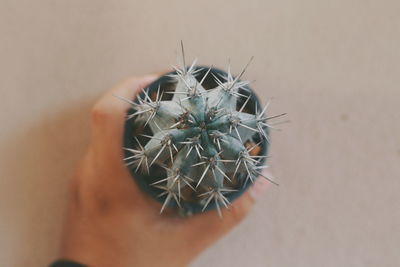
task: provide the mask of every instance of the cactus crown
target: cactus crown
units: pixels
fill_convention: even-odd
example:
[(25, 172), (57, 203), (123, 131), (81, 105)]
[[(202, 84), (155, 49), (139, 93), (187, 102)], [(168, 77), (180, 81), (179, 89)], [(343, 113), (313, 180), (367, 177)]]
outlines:
[[(260, 162), (267, 156), (254, 153), (258, 148), (260, 140), (268, 140), (269, 120), (278, 116), (266, 117), (266, 111), (268, 104), (262, 109), (256, 108), (255, 114), (246, 113), (246, 107), (251, 97), (251, 92), (247, 86), (249, 82), (240, 80), (246, 69), (248, 64), (235, 79), (229, 68), (226, 77), (220, 77), (211, 73), (218, 87), (206, 90), (203, 86), (204, 81), (210, 74), (211, 67), (200, 81), (195, 78), (200, 69), (196, 67), (194, 62), (190, 67), (186, 67), (184, 52), (182, 44), (182, 68), (175, 68), (175, 72), (169, 75), (175, 85), (174, 91), (162, 91), (159, 86), (157, 93), (152, 94), (144, 89), (134, 102), (126, 99), (132, 106), (133, 112), (128, 115), (127, 119), (134, 119), (137, 126), (141, 125), (150, 128), (153, 135), (140, 135), (148, 139), (146, 144), (140, 142), (135, 135), (136, 146), (124, 148), (131, 154), (125, 158), (126, 163), (138, 172), (150, 173), (153, 166), (158, 166), (164, 169), (167, 177), (160, 177), (151, 185), (161, 190), (160, 198), (164, 200), (160, 213), (169, 205), (176, 205), (180, 207), (183, 202), (196, 202), (201, 204), (204, 210), (212, 203), (217, 208), (219, 215), (221, 206), (229, 207), (229, 194), (240, 189), (249, 182), (253, 182), (259, 176), (262, 168)], [(271, 178), (265, 177), (271, 182), (276, 184)], [(244, 90), (250, 92), (246, 94), (240, 93)]]

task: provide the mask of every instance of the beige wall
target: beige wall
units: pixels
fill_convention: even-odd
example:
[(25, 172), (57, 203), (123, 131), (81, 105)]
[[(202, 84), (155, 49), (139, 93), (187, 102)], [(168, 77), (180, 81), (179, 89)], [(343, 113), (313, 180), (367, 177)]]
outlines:
[(225, 67), (229, 56), (238, 71), (252, 54), (256, 57), (245, 78), (256, 80), (254, 87), (261, 96), (274, 98), (271, 113), (288, 112), (291, 123), (282, 126), (283, 131), (273, 133), (271, 166), (281, 184), (280, 188), (272, 187), (259, 202), (250, 216), (243, 224), (197, 259), (193, 266), (256, 266), (319, 266), (400, 266), (400, 104), (400, 2), (395, 0), (339, 0), (169, 1), (0, 0), (0, 266), (43, 266), (56, 255), (65, 200), (67, 180), (87, 141), (88, 120), (87, 113), (95, 98), (117, 81), (129, 75), (162, 70), (174, 62), (179, 40), (184, 39), (189, 57), (199, 56), (200, 63)]

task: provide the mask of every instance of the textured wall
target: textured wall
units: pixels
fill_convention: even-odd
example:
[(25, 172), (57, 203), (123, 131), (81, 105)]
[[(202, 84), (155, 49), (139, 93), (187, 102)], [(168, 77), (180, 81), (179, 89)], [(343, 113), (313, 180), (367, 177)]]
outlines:
[(277, 266), (305, 267), (314, 266), (400, 266), (400, 123), (399, 90), (400, 74), (400, 3), (395, 0), (339, 0), (175, 1), (162, 1), (0, 0), (0, 237), (0, 266), (43, 266), (56, 255), (65, 200), (67, 180), (87, 141), (88, 111), (96, 98), (117, 81), (132, 74), (141, 74), (164, 69), (174, 62), (179, 40), (184, 39), (189, 57), (198, 56), (201, 63), (224, 67), (229, 56), (237, 71), (252, 54), (256, 56), (245, 78), (256, 81), (253, 86), (262, 97), (274, 97), (271, 113), (288, 112), (291, 124), (282, 125), (283, 131), (273, 133), (272, 157), (270, 161), (274, 174), (280, 179), (281, 187), (271, 187), (243, 224), (197, 259), (192, 267)]

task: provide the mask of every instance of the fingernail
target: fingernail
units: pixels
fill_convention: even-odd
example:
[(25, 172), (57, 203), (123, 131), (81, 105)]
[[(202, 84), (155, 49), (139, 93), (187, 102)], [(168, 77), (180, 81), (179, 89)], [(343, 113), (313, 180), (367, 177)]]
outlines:
[[(260, 176), (260, 177), (256, 179), (256, 180), (250, 189), (250, 194), (253, 199), (256, 200), (262, 196), (269, 187), (270, 186), (270, 182), (264, 178)], [(272, 176), (270, 172), (266, 170), (264, 170), (262, 174), (265, 176), (270, 177)]]

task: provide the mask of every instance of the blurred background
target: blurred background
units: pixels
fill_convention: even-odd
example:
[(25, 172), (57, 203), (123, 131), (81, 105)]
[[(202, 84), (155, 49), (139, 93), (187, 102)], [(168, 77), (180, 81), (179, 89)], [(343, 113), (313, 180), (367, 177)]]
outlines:
[(237, 74), (251, 56), (256, 56), (244, 78), (255, 80), (253, 87), (264, 100), (272, 98), (270, 114), (287, 113), (291, 123), (280, 125), (281, 131), (273, 131), (269, 165), (282, 186), (271, 186), (267, 194), (260, 199), (249, 217), (241, 225), (199, 257), (191, 267), (288, 266), (295, 267), (324, 266), (400, 266), (400, 87), (400, 2), (395, 0), (329, 0), (169, 1), (150, 1), (6, 0), (0, 0), (0, 248), (0, 266), (44, 266), (57, 255), (68, 180), (88, 141), (88, 114), (91, 106), (104, 91), (127, 76), (165, 70), (175, 63), (180, 40), (184, 41), (187, 55), (190, 59), (199, 58), (199, 63), (226, 68), (229, 57)]

